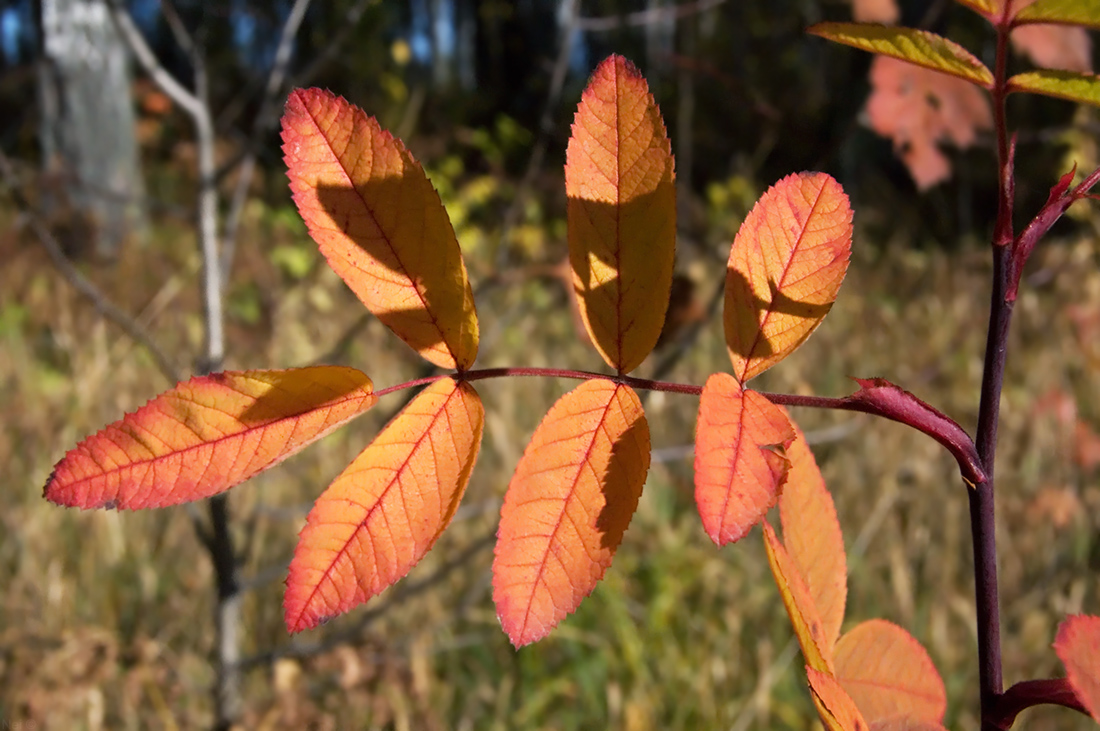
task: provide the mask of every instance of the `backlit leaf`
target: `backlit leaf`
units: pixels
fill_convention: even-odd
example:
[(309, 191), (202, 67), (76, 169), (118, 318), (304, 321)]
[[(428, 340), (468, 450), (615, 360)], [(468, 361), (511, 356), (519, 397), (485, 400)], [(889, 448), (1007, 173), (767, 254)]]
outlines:
[(806, 665), (806, 672), (815, 705), (826, 729), (830, 731), (870, 731), (870, 727), (855, 704), (838, 682), (828, 673), (819, 671)]
[(284, 602), (285, 622), (291, 633), (309, 629), (366, 601), (404, 576), (428, 551), (451, 520), (463, 494), (479, 450), (485, 413), (478, 395), (471, 385), (448, 378), (437, 381), (420, 393), (329, 486), (311, 509), (291, 563)]
[(784, 543), (792, 561), (804, 578), (822, 623), (822, 651), (831, 654), (838, 638), (845, 611), (847, 584), (847, 569), (844, 542), (834, 503), (803, 434), (792, 421), (796, 438), (786, 451), (791, 465), (779, 501), (779, 507)]
[(213, 496), (278, 463), (370, 408), (376, 401), (369, 377), (354, 369), (334, 365), (285, 370), (226, 372), (193, 378), (152, 399), (146, 405), (81, 442), (56, 465), (45, 489), (45, 498), (62, 505), (89, 508), (137, 509), (170, 506)]
[(766, 551), (772, 573), (808, 666), (819, 671), (832, 674), (832, 655), (824, 650), (827, 645), (825, 631), (812, 596), (804, 578), (768, 522), (764, 521), (762, 525)]
[(951, 174), (951, 162), (941, 149), (942, 144), (949, 143), (959, 149), (965, 149), (976, 143), (978, 132), (992, 128), (993, 119), (988, 95), (969, 82), (885, 56), (877, 56), (872, 63), (869, 75), (871, 90), (866, 107), (869, 127), (876, 133), (892, 140), (895, 152), (907, 167), (918, 189), (925, 190), (948, 179)]
[(650, 461), (649, 431), (639, 398), (631, 388), (601, 379), (587, 381), (558, 400), (536, 429), (505, 495), (493, 565), (494, 600), (501, 624), (516, 647), (542, 639), (590, 593), (605, 573), (637, 506)]
[(990, 19), (996, 11), (995, 0), (956, 0), (959, 4), (963, 5)]
[(993, 86), (993, 75), (985, 65), (966, 49), (951, 40), (927, 31), (901, 27), (851, 23), (825, 22), (810, 27), (807, 32), (866, 51), (893, 57), (927, 68), (949, 74), (988, 88)]
[(675, 210), (674, 163), (661, 114), (641, 73), (627, 60), (614, 54), (599, 65), (582, 97), (574, 119), (565, 168), (570, 259), (583, 321), (595, 345), (606, 362), (622, 374), (635, 369), (655, 346), (664, 321), (672, 279), (675, 242)]
[(1059, 70), (1037, 70), (1014, 75), (1008, 81), (1009, 92), (1030, 92), (1065, 99), (1070, 101), (1100, 106), (1100, 76)]
[(1033, 23), (1056, 23), (1077, 26), (1085, 26), (1100, 30), (1100, 0), (1037, 0), (1019, 10), (1014, 17), (1014, 24)]
[(774, 506), (791, 464), (785, 452), (796, 435), (784, 411), (756, 392), (742, 390), (736, 379), (728, 374), (716, 373), (709, 378), (702, 392), (696, 432), (695, 467), (695, 499), (705, 528), (711, 539), (720, 546), (739, 540)]
[(443, 205), (421, 167), (404, 145), (359, 108), (322, 89), (299, 89), (289, 95), (283, 120), (283, 147), (291, 188), (299, 211), (328, 262), (372, 313), (426, 359), (444, 368), (467, 369), (477, 355), (478, 329), (473, 298), (459, 246)]
[(934, 723), (941, 723), (946, 709), (946, 695), (943, 681), (924, 648), (905, 630), (887, 621), (877, 619), (861, 623), (842, 636), (835, 646), (835, 676), (859, 708), (865, 718), (871, 723), (899, 716), (907, 716)]
[(1100, 617), (1084, 615), (1072, 615), (1061, 623), (1054, 644), (1054, 649), (1066, 668), (1068, 679), (1077, 697), (1088, 710), (1094, 720), (1100, 721)]
[(847, 196), (835, 179), (823, 173), (799, 173), (783, 178), (765, 192), (742, 223), (731, 249), (727, 271), (724, 314), (725, 334), (735, 376), (742, 384), (783, 359), (807, 339), (831, 308), (848, 267), (852, 235), (852, 213)]

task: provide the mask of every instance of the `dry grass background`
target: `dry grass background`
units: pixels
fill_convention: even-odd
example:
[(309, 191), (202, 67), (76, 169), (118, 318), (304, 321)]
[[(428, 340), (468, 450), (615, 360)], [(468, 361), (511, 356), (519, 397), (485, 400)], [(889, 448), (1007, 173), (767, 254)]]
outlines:
[[(574, 384), (544, 379), (506, 379), (478, 384), (488, 411), (483, 451), (459, 516), (421, 567), (375, 602), (301, 638), (289, 639), (280, 620), (283, 570), (310, 502), (370, 438), (400, 399), (392, 395), (357, 422), (231, 493), (252, 589), (244, 608), (246, 653), (279, 653), (247, 674), (246, 729), (817, 729), (798, 660), (790, 661), (791, 632), (756, 533), (720, 551), (706, 539), (692, 504), (691, 461), (680, 448), (692, 443), (695, 398), (652, 394), (646, 406), (659, 456), (612, 570), (591, 598), (547, 640), (516, 653), (499, 629), (489, 597), (491, 551), (483, 547), (423, 593), (399, 595), (495, 530), (496, 507), (527, 438), (553, 399)], [(212, 572), (183, 509), (121, 514), (60, 509), (44, 502), (40, 492), (54, 462), (81, 438), (168, 387), (145, 353), (96, 316), (53, 271), (34, 240), (14, 230), (11, 210), (0, 213), (0, 531), (0, 725), (40, 729), (191, 729), (210, 724)], [(1100, 360), (1066, 313), (1100, 311), (1100, 246), (1093, 237), (1051, 243), (1041, 250), (1014, 320), (999, 445), (998, 508), (1006, 682), (1060, 673), (1050, 642), (1065, 613), (1100, 610), (1097, 582), (1100, 475), (1074, 464), (1068, 423), (1037, 406), (1053, 391), (1071, 395), (1083, 420), (1100, 426)], [(834, 496), (851, 555), (847, 625), (876, 615), (901, 623), (925, 644), (946, 682), (949, 729), (976, 729), (977, 677), (966, 490), (951, 459), (932, 441), (904, 427), (852, 414), (800, 411), (794, 417), (821, 440), (814, 449)], [(831, 316), (799, 352), (754, 384), (757, 388), (836, 395), (851, 391), (847, 375), (886, 376), (974, 429), (987, 305), (988, 255), (977, 246), (954, 254), (916, 250), (905, 240), (869, 244), (858, 231), (852, 269)], [(272, 250), (310, 249), (299, 227), (253, 208), (242, 240), (227, 368), (288, 367), (320, 358), (360, 316), (362, 308), (317, 256), (300, 278), (273, 264)], [(141, 319), (181, 364), (201, 343), (193, 232), (161, 223), (149, 248), (132, 248), (114, 268), (88, 268), (107, 292)], [(480, 364), (598, 368), (598, 357), (576, 340), (561, 291), (546, 280), (521, 278), (485, 292), (478, 303), (483, 335)], [(369, 323), (341, 358), (387, 387), (416, 373), (416, 358), (377, 322)], [(669, 378), (700, 384), (710, 372), (728, 367), (719, 320), (713, 319)], [(1022, 717), (1019, 728), (1087, 728), (1090, 723), (1062, 709), (1041, 709)], [(679, 261), (705, 294), (724, 276), (719, 260), (694, 253)], [(293, 657), (294, 648), (333, 637), (365, 620), (360, 633), (306, 657)], [(470, 261), (474, 284), (488, 275), (489, 263)]]

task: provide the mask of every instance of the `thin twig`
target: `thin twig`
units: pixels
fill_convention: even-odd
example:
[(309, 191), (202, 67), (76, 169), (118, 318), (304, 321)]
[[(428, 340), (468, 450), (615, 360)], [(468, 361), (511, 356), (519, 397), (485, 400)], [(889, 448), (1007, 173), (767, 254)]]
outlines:
[[(274, 110), (286, 77), (292, 55), (293, 43), (310, 4), (310, 0), (296, 0), (283, 25), (279, 42), (266, 83), (260, 109), (253, 121), (249, 139), (257, 141), (263, 138), (274, 118)], [(257, 152), (254, 147), (249, 146), (241, 167), (223, 230), (223, 243), (220, 262), (222, 271), (227, 275), (231, 271), (236, 247), (236, 241), (240, 220), (247, 198), (256, 165)]]

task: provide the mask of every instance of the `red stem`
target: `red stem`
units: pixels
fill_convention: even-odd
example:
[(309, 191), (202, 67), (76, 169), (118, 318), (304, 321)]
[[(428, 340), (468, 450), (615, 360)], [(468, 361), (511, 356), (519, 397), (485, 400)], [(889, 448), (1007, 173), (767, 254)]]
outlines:
[[(884, 409), (880, 404), (859, 398), (859, 394), (837, 398), (760, 392), (769, 400), (780, 405), (852, 411), (870, 414), (902, 423), (934, 438), (956, 458), (963, 476), (970, 484), (979, 484), (986, 480), (986, 475), (974, 445), (958, 425), (936, 412), (946, 422), (954, 428), (945, 428), (943, 424), (923, 422), (909, 418), (903, 413)], [(473, 381), (504, 377), (554, 377), (580, 380), (605, 379), (641, 390), (659, 391), (699, 396), (702, 392), (702, 386), (637, 378), (625, 375), (612, 375), (580, 370), (524, 367), (502, 367), (466, 371), (459, 374), (439, 374), (406, 382), (377, 391), (375, 395), (380, 397), (400, 390), (428, 384), (447, 377), (468, 381)]]
[(1007, 52), (1012, 3), (1006, 2), (995, 27), (997, 36), (994, 83), (991, 93), (998, 152), (998, 213), (993, 242), (994, 269), (989, 320), (976, 441), (977, 451), (988, 478), (969, 493), (975, 581), (976, 616), (978, 631), (979, 676), (982, 730), (993, 731), (998, 728), (993, 721), (995, 710), (1003, 689), (996, 551), (994, 490), (994, 467), (1000, 399), (1002, 389), (1007, 346), (1007, 337), (1013, 307), (1007, 296), (1013, 225), (1012, 219), (1014, 190), (1013, 147), (1009, 142), (1005, 113)]
[(1079, 712), (1087, 716), (1091, 715), (1080, 701), (1066, 678), (1023, 681), (1016, 683), (1000, 696), (993, 713), (987, 720), (995, 729), (1007, 729), (1011, 727), (1019, 713), (1028, 708), (1043, 704), (1059, 705)]

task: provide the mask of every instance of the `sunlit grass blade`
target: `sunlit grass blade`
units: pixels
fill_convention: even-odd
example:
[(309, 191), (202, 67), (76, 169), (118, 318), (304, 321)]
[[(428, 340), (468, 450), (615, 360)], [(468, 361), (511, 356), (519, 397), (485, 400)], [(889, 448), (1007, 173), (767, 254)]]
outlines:
[(302, 531), (289, 572), (284, 603), (285, 622), (290, 632), (306, 630), (367, 601), (405, 575), (430, 549), (451, 520), (465, 490), (480, 447), (484, 417), (482, 402), (471, 385), (446, 378), (432, 384), (418, 395), (333, 482), (317, 500)]
[(869, 52), (895, 57), (914, 64), (962, 78), (990, 89), (993, 83), (993, 73), (976, 57), (960, 45), (946, 38), (927, 31), (901, 27), (851, 23), (825, 22), (810, 27), (806, 32)]
[(57, 464), (45, 488), (45, 498), (59, 504), (84, 508), (140, 509), (174, 505), (213, 496), (278, 463), (370, 408), (376, 401), (369, 378), (356, 369), (334, 366), (319, 366), (300, 369), (230, 372), (195, 377), (160, 395), (142, 407), (81, 442)]

